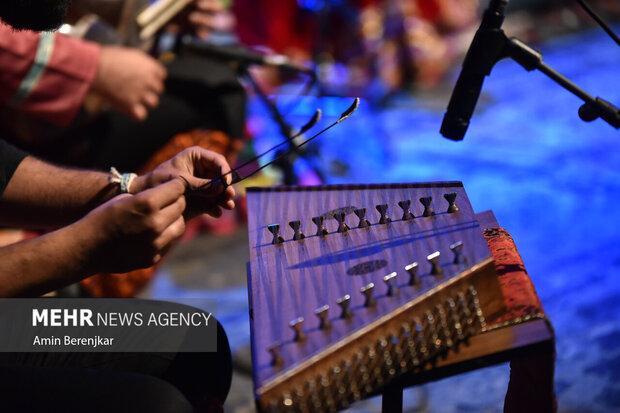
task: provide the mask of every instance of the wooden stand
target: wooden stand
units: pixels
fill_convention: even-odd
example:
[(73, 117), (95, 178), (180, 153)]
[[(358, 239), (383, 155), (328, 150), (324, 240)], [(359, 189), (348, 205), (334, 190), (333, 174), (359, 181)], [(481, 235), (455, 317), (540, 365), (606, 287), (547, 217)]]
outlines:
[(382, 412), (386, 413), (391, 412), (397, 413), (403, 411), (403, 393), (404, 389), (400, 386), (392, 386), (384, 390), (382, 397)]
[[(476, 336), (472, 340), (471, 346), (463, 348), (462, 352), (451, 355), (437, 363), (433, 369), (403, 377), (382, 392), (382, 412), (387, 413), (399, 413), (403, 411), (403, 389), (423, 384), (508, 361), (518, 361), (521, 366), (529, 364), (538, 374), (519, 377), (519, 369), (512, 372), (508, 390), (508, 394), (520, 393), (518, 398), (506, 398), (505, 411), (520, 411), (509, 404), (519, 400), (528, 400), (528, 410), (534, 412), (549, 412), (554, 402), (553, 389), (554, 338), (552, 329), (547, 320), (535, 320), (502, 328)], [(531, 382), (533, 376), (537, 379), (536, 383)], [(503, 350), (497, 351), (498, 344)], [(495, 348), (492, 352), (484, 349)], [(521, 385), (527, 380), (527, 386)], [(524, 394), (525, 390), (531, 394)]]

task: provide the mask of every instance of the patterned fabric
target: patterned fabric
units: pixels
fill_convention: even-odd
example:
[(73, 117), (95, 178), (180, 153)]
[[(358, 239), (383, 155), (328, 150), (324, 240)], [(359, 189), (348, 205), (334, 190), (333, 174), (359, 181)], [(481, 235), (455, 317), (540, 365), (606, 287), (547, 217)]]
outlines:
[(485, 230), (484, 235), (492, 252), (501, 287), (508, 310), (507, 313), (498, 316), (498, 317), (487, 320), (492, 324), (499, 323), (525, 317), (534, 314), (543, 312), (542, 306), (529, 276), (524, 266), (523, 262), (512, 238), (504, 229), (495, 228)]
[[(557, 405), (554, 388), (555, 352), (555, 343), (551, 343), (542, 351), (519, 355), (512, 358), (510, 364), (510, 380), (505, 400), (504, 413), (518, 413), (526, 411), (532, 413), (549, 413), (557, 411)], [(507, 312), (495, 318), (488, 319), (491, 324), (513, 320), (544, 312), (540, 301), (514, 242), (509, 233), (502, 228), (485, 229), (484, 235), (492, 252), (502, 291), (507, 308)]]

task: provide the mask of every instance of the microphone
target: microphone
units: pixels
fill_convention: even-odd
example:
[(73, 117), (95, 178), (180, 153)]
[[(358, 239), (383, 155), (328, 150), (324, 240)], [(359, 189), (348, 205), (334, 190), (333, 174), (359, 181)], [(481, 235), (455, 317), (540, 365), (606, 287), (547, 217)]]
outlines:
[(244, 66), (254, 65), (275, 67), (287, 72), (300, 73), (308, 75), (315, 79), (316, 76), (314, 70), (292, 63), (288, 57), (280, 54), (265, 54), (257, 52), (239, 44), (235, 44), (228, 46), (222, 46), (195, 40), (190, 40), (183, 43), (186, 49), (195, 53)]
[(489, 75), (497, 61), (501, 58), (505, 43), (504, 36), (499, 36), (505, 17), (505, 11), (509, 0), (491, 0), (489, 7), (485, 12), (480, 26), (465, 57), (461, 73), (458, 79), (442, 123), (440, 132), (446, 138), (457, 141), (463, 140), (467, 131), (481, 92), (485, 77)]

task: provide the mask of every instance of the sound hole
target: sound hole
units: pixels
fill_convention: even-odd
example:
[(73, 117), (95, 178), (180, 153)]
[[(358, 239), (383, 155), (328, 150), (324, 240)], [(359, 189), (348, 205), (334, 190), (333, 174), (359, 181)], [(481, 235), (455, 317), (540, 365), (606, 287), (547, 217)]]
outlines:
[(368, 274), (379, 270), (385, 268), (388, 264), (386, 260), (373, 260), (375, 261), (370, 261), (358, 264), (354, 266), (347, 270), (347, 274), (353, 276), (358, 276)]

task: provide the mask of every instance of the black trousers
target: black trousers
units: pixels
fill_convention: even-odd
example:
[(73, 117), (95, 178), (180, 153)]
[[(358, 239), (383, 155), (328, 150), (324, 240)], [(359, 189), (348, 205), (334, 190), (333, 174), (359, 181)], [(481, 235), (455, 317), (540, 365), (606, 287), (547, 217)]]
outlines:
[(229, 392), (232, 376), (232, 365), (230, 347), (224, 330), (218, 322), (218, 351), (212, 353), (0, 353), (0, 412), (113, 412), (162, 413), (219, 412)]

